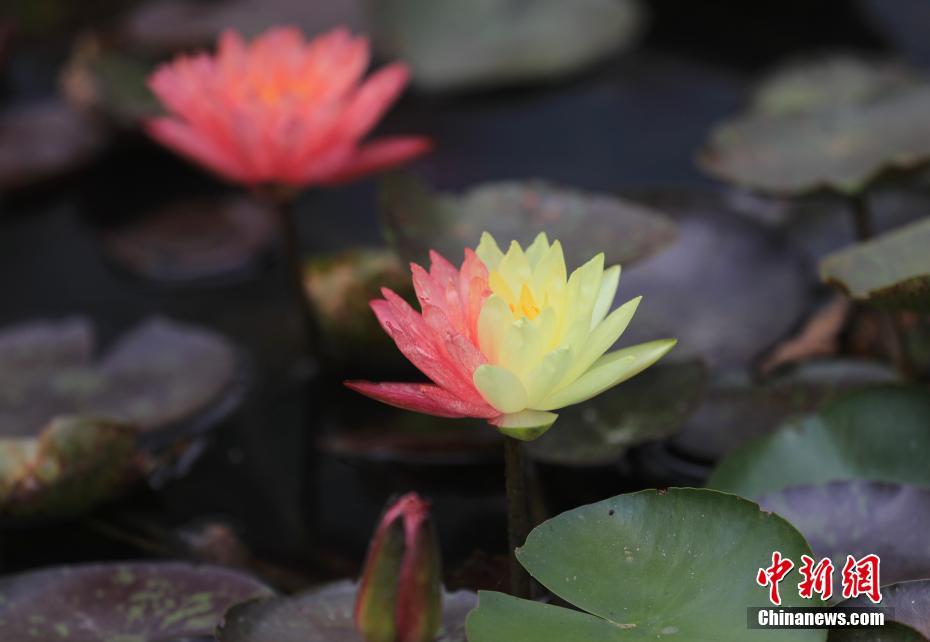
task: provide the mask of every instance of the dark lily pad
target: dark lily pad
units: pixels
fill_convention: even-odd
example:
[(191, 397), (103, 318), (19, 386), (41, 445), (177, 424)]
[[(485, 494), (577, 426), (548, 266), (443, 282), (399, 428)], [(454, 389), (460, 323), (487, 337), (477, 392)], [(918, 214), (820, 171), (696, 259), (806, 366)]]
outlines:
[[(353, 611), (357, 587), (352, 581), (342, 581), (292, 597), (254, 601), (234, 607), (226, 615), (217, 635), (219, 642), (365, 642), (354, 628)], [(466, 615), (477, 604), (474, 592), (446, 593), (443, 604), (443, 629), (436, 642), (465, 642), (464, 624)]]
[(708, 191), (643, 195), (643, 200), (670, 214), (678, 225), (678, 240), (662, 252), (623, 271), (619, 292), (620, 298), (643, 294), (644, 299), (623, 339), (632, 343), (650, 340), (657, 336), (677, 337), (676, 355), (702, 358), (712, 372), (725, 367), (746, 367), (790, 331), (807, 312), (812, 299), (809, 268), (798, 253), (764, 225), (733, 213), (719, 193)]
[(12, 641), (39, 640), (66, 640), (70, 642), (165, 642), (211, 636), (222, 615), (230, 606), (246, 600), (270, 596), (272, 591), (249, 576), (219, 567), (197, 567), (182, 563), (144, 563), (140, 562), (63, 567), (48, 569), (0, 579), (0, 639)]
[(306, 265), (304, 280), (308, 296), (314, 309), (323, 339), (323, 348), (328, 357), (341, 364), (363, 364), (367, 367), (382, 365), (396, 365), (403, 359), (390, 338), (381, 329), (369, 306), (370, 301), (380, 297), (381, 287), (388, 287), (409, 301), (415, 301), (409, 269), (392, 250), (376, 248), (358, 248), (335, 254), (313, 256)]
[(930, 44), (925, 36), (923, 25), (930, 23), (930, 7), (922, 0), (857, 0), (870, 29), (880, 34), (887, 44), (891, 45), (899, 56), (922, 66), (930, 62)]
[(723, 459), (708, 481), (709, 487), (751, 498), (757, 498), (792, 486), (824, 483), (836, 480), (861, 479), (930, 487), (930, 472), (923, 457), (930, 447), (930, 394), (923, 388), (902, 386), (878, 386), (850, 394), (832, 403), (818, 414), (786, 426), (773, 434), (741, 447)]
[(581, 69), (632, 43), (639, 31), (642, 16), (638, 3), (628, 0), (582, 0), (567, 4), (556, 0), (533, 0), (527, 3), (508, 0), (462, 3), (455, 0), (368, 0), (370, 20), (379, 43), (390, 55), (410, 62), (415, 84), (434, 90), (490, 87), (554, 79)]
[(142, 4), (129, 12), (118, 29), (119, 34), (132, 49), (151, 54), (172, 54), (178, 51), (211, 45), (224, 29), (235, 29), (250, 38), (270, 28), (284, 24), (297, 26), (310, 37), (339, 26), (346, 26), (357, 31), (362, 28), (364, 22), (356, 2), (352, 0), (330, 0), (326, 2), (308, 2), (300, 0), (218, 0), (206, 3), (195, 0), (154, 0)]
[(824, 108), (841, 108), (875, 98), (886, 92), (911, 85), (919, 80), (918, 72), (894, 62), (870, 60), (848, 56), (839, 55), (819, 59), (794, 62), (775, 71), (756, 87), (750, 102), (750, 111), (756, 114), (779, 115), (802, 113)]
[(678, 431), (700, 402), (705, 376), (705, 368), (700, 361), (661, 363), (647, 370), (622, 386), (582, 404), (560, 411), (560, 426), (528, 445), (527, 454), (541, 462), (571, 466), (593, 466), (609, 464), (617, 460), (631, 447), (647, 442), (663, 439)]
[(137, 433), (134, 428), (105, 421), (74, 418), (61, 418), (53, 421), (35, 438), (0, 438), (0, 519), (26, 519), (53, 516), (61, 517), (79, 514), (111, 497), (142, 474), (142, 467), (137, 461)]
[(829, 255), (821, 262), (820, 271), (823, 280), (841, 289), (857, 300), (884, 307), (930, 313), (930, 217), (917, 222)]
[(73, 105), (82, 110), (113, 119), (116, 123), (125, 127), (133, 127), (139, 124), (143, 119), (161, 114), (164, 110), (147, 86), (147, 79), (155, 65), (144, 58), (129, 55), (114, 49), (107, 48), (95, 37), (89, 36), (78, 40), (73, 53), (61, 76), (61, 87), (64, 94)]
[(886, 620), (885, 626), (873, 628), (854, 628), (848, 627), (831, 630), (827, 642), (926, 642), (928, 639), (912, 628), (899, 623)]
[(796, 486), (763, 497), (758, 501), (763, 509), (775, 512), (791, 522), (806, 538), (818, 558), (828, 557), (833, 560), (845, 560), (846, 555), (854, 555), (857, 559), (868, 554), (878, 554), (881, 559), (882, 584), (930, 577), (930, 541), (924, 536), (930, 529), (930, 489), (882, 482), (847, 480), (820, 485)]
[(46, 180), (58, 177), (77, 169), (92, 159), (103, 143), (103, 137), (97, 125), (89, 118), (58, 102), (43, 102), (10, 108), (0, 113), (0, 191), (25, 188)]
[[(895, 621), (913, 628), (926, 638), (930, 638), (930, 580), (924, 579), (898, 583), (882, 587), (882, 600), (879, 606), (893, 608)], [(842, 603), (842, 606), (871, 606), (872, 604), (868, 599), (859, 597)], [(885, 571), (883, 562), (881, 571)]]
[(105, 240), (107, 252), (123, 266), (141, 276), (157, 281), (176, 284), (234, 276), (253, 269), (276, 237), (277, 229), (273, 212), (252, 200), (242, 197), (201, 198), (175, 203), (142, 219), (138, 222), (108, 234)]
[[(785, 639), (782, 632), (746, 629), (746, 606), (767, 604), (768, 591), (755, 584), (758, 569), (769, 565), (774, 549), (795, 560), (810, 552), (803, 538), (790, 524), (774, 514), (761, 512), (757, 505), (734, 496), (704, 490), (672, 488), (667, 491), (646, 491), (625, 495), (569, 511), (536, 527), (516, 556), (529, 572), (554, 594), (584, 612), (522, 600), (497, 593), (480, 592), (478, 609), (469, 616), (467, 627), (469, 642), (600, 642), (662, 638), (724, 642)], [(790, 639), (800, 642), (826, 640), (826, 631), (797, 630)], [(784, 606), (813, 605), (798, 596), (797, 591), (781, 590)]]
[[(732, 183), (770, 193), (793, 196), (825, 188), (845, 193), (857, 193), (886, 170), (915, 168), (930, 159), (930, 127), (925, 126), (923, 115), (930, 106), (930, 85), (926, 81), (890, 83), (877, 89), (869, 80), (857, 88), (848, 89), (845, 101), (814, 99), (810, 101), (811, 109), (780, 111), (774, 114), (753, 112), (733, 118), (717, 127), (699, 156), (699, 164), (711, 174)], [(843, 96), (833, 88), (835, 96)]]
[(607, 264), (619, 263), (624, 266), (652, 255), (673, 241), (676, 235), (675, 224), (663, 214), (641, 205), (604, 194), (591, 194), (538, 181), (490, 183), (473, 188), (459, 196), (433, 192), (416, 178), (405, 176), (391, 176), (383, 182), (381, 197), (382, 215), (387, 236), (404, 259), (426, 264), (429, 250), (435, 250), (453, 262), (461, 262), (463, 248), (476, 246), (483, 231), (488, 231), (504, 244), (514, 239), (527, 245), (541, 231), (562, 242), (569, 266), (579, 266), (599, 252), (605, 252)]
[(793, 369), (756, 382), (743, 370), (719, 373), (706, 387), (702, 404), (672, 441), (672, 447), (692, 458), (711, 463), (751, 440), (771, 433), (791, 418), (815, 412), (841, 394), (880, 383), (894, 383), (898, 378), (892, 368), (875, 362), (847, 359), (804, 362)]

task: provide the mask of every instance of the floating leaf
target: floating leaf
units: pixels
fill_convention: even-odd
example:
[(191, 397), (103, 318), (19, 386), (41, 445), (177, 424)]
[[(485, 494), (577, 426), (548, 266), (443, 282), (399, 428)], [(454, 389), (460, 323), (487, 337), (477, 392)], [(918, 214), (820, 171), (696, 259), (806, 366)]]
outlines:
[(57, 102), (44, 102), (8, 109), (0, 114), (0, 191), (12, 190), (29, 187), (44, 180), (55, 178), (77, 169), (92, 159), (103, 143), (102, 135), (93, 121), (64, 105)]
[[(858, 193), (882, 172), (893, 169), (911, 169), (930, 160), (930, 127), (926, 127), (923, 115), (930, 106), (930, 84), (925, 82), (883, 81), (857, 76), (858, 86), (838, 92), (834, 85), (843, 79), (824, 80), (825, 71), (822, 66), (818, 71), (822, 87), (832, 90), (835, 100), (807, 96), (809, 109), (789, 108), (768, 109), (777, 113), (753, 112), (731, 119), (716, 128), (699, 157), (699, 163), (709, 173), (735, 184), (771, 193), (793, 196), (825, 188), (847, 193)], [(784, 91), (784, 81), (775, 80), (776, 90)], [(833, 67), (832, 72), (843, 71), (843, 67)], [(906, 78), (908, 72), (901, 72), (901, 78)]]
[(565, 409), (560, 414), (561, 429), (552, 431), (527, 445), (527, 454), (536, 459), (547, 463), (574, 466), (588, 466), (608, 464), (615, 461), (630, 448), (645, 442), (659, 440), (675, 433), (684, 423), (700, 401), (706, 370), (700, 361), (661, 363), (652, 367), (620, 387), (585, 403)]
[[(357, 586), (353, 582), (342, 581), (292, 597), (255, 601), (237, 606), (227, 613), (217, 635), (219, 642), (363, 642), (354, 625), (353, 612)], [(475, 605), (475, 594), (463, 591), (445, 595), (443, 606), (443, 630), (436, 642), (465, 642), (464, 627), (465, 616)]]
[(880, 386), (850, 394), (832, 403), (817, 415), (787, 426), (775, 433), (744, 446), (723, 459), (708, 481), (709, 487), (751, 498), (757, 498), (791, 486), (824, 483), (836, 480), (860, 479), (930, 486), (930, 474), (923, 455), (930, 449), (930, 394), (922, 388), (899, 386)]
[(830, 360), (805, 362), (791, 370), (756, 382), (744, 370), (719, 373), (706, 387), (702, 404), (672, 441), (673, 448), (695, 459), (712, 462), (752, 439), (770, 434), (791, 418), (815, 412), (841, 394), (877, 384), (895, 382), (898, 378), (894, 370), (880, 363), (851, 359)]
[(371, 367), (372, 363), (393, 365), (401, 363), (399, 353), (387, 334), (383, 332), (369, 306), (370, 301), (379, 297), (382, 286), (390, 288), (409, 301), (415, 301), (409, 271), (393, 251), (377, 248), (360, 248), (334, 254), (316, 255), (308, 261), (304, 274), (304, 283), (323, 336), (322, 344), (327, 355), (342, 364), (356, 363)]
[[(757, 569), (769, 565), (774, 549), (793, 560), (810, 551), (803, 538), (788, 522), (743, 499), (706, 490), (673, 488), (666, 491), (646, 491), (624, 495), (567, 512), (536, 527), (516, 556), (529, 572), (555, 595), (580, 609), (585, 613), (487, 592), (479, 593), (479, 608), (470, 615), (467, 626), (469, 642), (599, 642), (664, 638), (734, 642), (784, 639), (782, 632), (746, 629), (746, 606), (766, 604), (769, 595), (755, 581)], [(790, 638), (798, 642), (826, 640), (826, 631), (799, 630)], [(784, 606), (813, 605), (793, 591), (781, 591)]]
[[(930, 579), (918, 580), (898, 583), (882, 587), (882, 600), (878, 606), (894, 609), (894, 620), (913, 628), (926, 638), (930, 638)], [(841, 606), (874, 606), (868, 599), (859, 597), (842, 603)], [(885, 571), (883, 562), (881, 571)]]
[(137, 433), (134, 428), (112, 422), (74, 418), (60, 418), (50, 423), (36, 439), (22, 438), (0, 438), (0, 517), (22, 519), (76, 515), (112, 497), (143, 472), (136, 462)]
[(912, 628), (899, 623), (886, 620), (884, 626), (871, 628), (859, 628), (845, 627), (831, 630), (827, 642), (928, 642), (926, 638)]
[(308, 2), (300, 0), (221, 0), (205, 3), (194, 0), (153, 0), (143, 3), (129, 12), (118, 29), (123, 40), (135, 50), (151, 54), (172, 54), (180, 50), (195, 49), (212, 44), (225, 29), (235, 29), (247, 37), (252, 37), (270, 28), (284, 24), (296, 26), (310, 37), (339, 26), (346, 26), (358, 31), (362, 26), (363, 20), (355, 0), (328, 0), (324, 2)]
[(761, 224), (732, 214), (732, 210), (717, 192), (690, 191), (679, 194), (671, 193), (644, 195), (644, 201), (673, 216), (678, 228), (678, 241), (660, 253), (631, 267), (624, 265), (619, 292), (620, 298), (640, 295), (644, 297), (633, 322), (624, 334), (624, 340), (634, 343), (650, 340), (657, 336), (673, 336), (679, 340), (675, 355), (702, 358), (712, 372), (724, 367), (746, 367), (791, 330), (807, 312), (811, 298), (809, 268), (798, 253)]
[(882, 482), (847, 480), (818, 485), (791, 487), (765, 496), (759, 500), (761, 507), (779, 514), (795, 526), (806, 538), (818, 558), (828, 557), (833, 560), (845, 560), (847, 554), (858, 558), (874, 553), (881, 557), (881, 582), (888, 583), (930, 577), (930, 543), (924, 534), (930, 530), (930, 489)]
[(211, 636), (225, 609), (242, 601), (272, 595), (269, 589), (249, 576), (217, 567), (197, 567), (183, 563), (144, 563), (140, 562), (61, 567), (0, 578), (0, 640), (65, 640), (72, 642), (124, 641), (129, 642), (161, 642)]
[(106, 235), (106, 249), (110, 255), (131, 271), (150, 279), (170, 283), (180, 283), (233, 276), (253, 268), (272, 243), (277, 233), (273, 212), (250, 199), (239, 197), (228, 197), (217, 199), (194, 199), (172, 204), (138, 222)]
[(829, 255), (821, 262), (820, 271), (823, 280), (841, 289), (855, 299), (883, 307), (929, 313), (930, 306), (930, 217)]
[(414, 83), (432, 90), (490, 87), (553, 79), (572, 73), (631, 43), (639, 31), (641, 15), (638, 4), (630, 0), (577, 0), (570, 4), (555, 0), (485, 0), (463, 3), (452, 0), (367, 0), (370, 18), (377, 40), (390, 55), (411, 63)]
[(527, 244), (541, 231), (562, 242), (569, 265), (579, 265), (601, 251), (605, 252), (607, 264), (620, 263), (624, 266), (652, 255), (675, 239), (675, 225), (665, 216), (644, 206), (603, 194), (590, 194), (537, 181), (490, 183), (473, 188), (461, 195), (451, 195), (431, 192), (423, 183), (410, 176), (395, 176), (383, 181), (381, 198), (382, 214), (387, 234), (404, 259), (426, 264), (429, 250), (434, 249), (451, 261), (461, 262), (463, 248), (476, 246), (482, 232), (487, 231), (500, 240), (507, 239)]

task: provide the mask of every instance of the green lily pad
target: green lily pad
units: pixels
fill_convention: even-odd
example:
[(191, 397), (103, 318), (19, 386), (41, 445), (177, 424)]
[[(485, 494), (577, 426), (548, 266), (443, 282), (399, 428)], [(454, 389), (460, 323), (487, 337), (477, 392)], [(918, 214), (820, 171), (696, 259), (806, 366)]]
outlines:
[[(291, 597), (254, 601), (234, 607), (226, 615), (217, 633), (218, 642), (364, 642), (354, 627), (353, 612), (357, 588), (351, 580), (332, 584)], [(435, 642), (465, 642), (464, 624), (466, 615), (475, 606), (476, 600), (474, 593), (462, 591), (445, 594), (443, 602), (443, 630)]]
[(844, 291), (855, 299), (886, 308), (910, 310), (926, 313), (930, 312), (930, 217), (829, 255), (820, 264), (820, 278)]
[(175, 203), (144, 217), (139, 221), (106, 234), (104, 246), (111, 257), (133, 273), (158, 282), (180, 284), (233, 277), (255, 268), (277, 236), (274, 212), (251, 199), (240, 197), (197, 198)]
[(323, 339), (321, 343), (327, 357), (342, 365), (357, 364), (365, 368), (381, 365), (396, 367), (404, 361), (392, 340), (382, 330), (369, 306), (370, 301), (380, 297), (381, 287), (388, 287), (410, 302), (415, 301), (409, 269), (392, 250), (377, 248), (358, 248), (343, 252), (312, 257), (306, 264), (304, 275), (305, 288), (314, 310)]
[(485, 88), (555, 79), (579, 70), (632, 43), (639, 32), (642, 17), (639, 4), (631, 0), (577, 0), (569, 4), (556, 0), (485, 0), (463, 3), (452, 0), (368, 0), (366, 4), (377, 42), (388, 55), (407, 61), (411, 65), (414, 83), (430, 90)]
[[(930, 82), (890, 82), (876, 88), (873, 80), (847, 91), (845, 101), (808, 97), (810, 109), (791, 109), (768, 113), (751, 112), (731, 119), (715, 128), (698, 158), (700, 166), (714, 176), (738, 185), (774, 194), (794, 196), (824, 188), (846, 193), (858, 193), (880, 174), (893, 169), (912, 169), (930, 160), (930, 127), (925, 126), (923, 115), (930, 106)], [(838, 98), (844, 97), (833, 89)]]
[(838, 55), (819, 59), (794, 62), (775, 71), (754, 89), (750, 102), (750, 111), (755, 114), (780, 115), (802, 113), (824, 108), (840, 108), (879, 97), (885, 92), (912, 85), (920, 79), (916, 71), (894, 62), (870, 60), (848, 56)]
[(676, 226), (668, 217), (647, 207), (604, 194), (590, 194), (537, 181), (492, 183), (475, 187), (460, 195), (436, 193), (411, 176), (400, 175), (388, 178), (382, 183), (381, 208), (386, 234), (403, 259), (426, 264), (429, 250), (435, 250), (453, 262), (461, 262), (463, 248), (476, 246), (482, 232), (487, 231), (504, 243), (514, 240), (527, 244), (541, 231), (546, 231), (551, 239), (559, 239), (564, 247), (567, 263), (578, 267), (599, 252), (605, 252), (606, 263), (627, 265), (656, 253), (676, 238)]
[(660, 440), (676, 432), (684, 423), (700, 401), (706, 370), (700, 361), (679, 362), (661, 363), (647, 370), (622, 386), (580, 405), (565, 409), (560, 414), (560, 427), (527, 445), (526, 453), (535, 459), (546, 463), (573, 466), (594, 466), (612, 463), (621, 457), (629, 448), (646, 442)]
[(60, 567), (0, 578), (0, 639), (12, 641), (39, 640), (66, 640), (70, 642), (162, 642), (211, 636), (222, 615), (229, 607), (242, 601), (272, 595), (271, 590), (249, 576), (219, 567), (197, 567), (183, 563), (147, 563), (139, 562)]
[(738, 449), (722, 460), (708, 481), (707, 486), (753, 499), (793, 486), (824, 483), (836, 480), (862, 479), (930, 487), (930, 474), (924, 456), (930, 447), (930, 394), (920, 387), (879, 386), (848, 395), (832, 403), (818, 414), (789, 425), (778, 431)]
[[(894, 621), (910, 626), (926, 638), (930, 638), (930, 580), (924, 579), (897, 583), (882, 587), (882, 600), (878, 606), (894, 608)], [(860, 597), (843, 602), (840, 606), (874, 606), (868, 599)], [(882, 570), (884, 578), (884, 561), (883, 559)]]
[(103, 137), (95, 122), (84, 115), (57, 101), (17, 106), (0, 112), (0, 191), (10, 191), (34, 186), (43, 181), (60, 177), (78, 169), (92, 160), (103, 144)]
[(819, 485), (797, 486), (764, 496), (759, 501), (761, 507), (779, 514), (793, 524), (806, 538), (818, 558), (828, 557), (833, 560), (845, 560), (846, 555), (854, 555), (857, 559), (871, 553), (880, 555), (882, 583), (889, 583), (930, 577), (930, 543), (924, 534), (930, 530), (930, 489), (890, 483), (858, 480), (845, 480)]
[(35, 438), (0, 438), (0, 518), (7, 520), (37, 519), (51, 516), (62, 517), (80, 514), (115, 495), (142, 474), (142, 467), (137, 461), (137, 433), (134, 428), (105, 421), (75, 418), (61, 418), (53, 421)]
[[(803, 538), (788, 522), (741, 498), (706, 490), (673, 488), (666, 491), (646, 491), (625, 495), (569, 511), (536, 527), (516, 556), (529, 572), (555, 595), (585, 612), (522, 600), (497, 593), (479, 593), (479, 608), (469, 616), (467, 627), (469, 642), (599, 642), (647, 639), (712, 640), (722, 642), (786, 639), (781, 631), (746, 630), (746, 606), (768, 604), (767, 590), (755, 584), (757, 570), (770, 564), (773, 550), (792, 560), (811, 553)], [(826, 631), (793, 631), (790, 639), (800, 642), (826, 640)], [(790, 590), (781, 591), (784, 606), (816, 605)]]
[(892, 368), (876, 362), (853, 359), (832, 359), (804, 362), (789, 370), (756, 382), (745, 370), (719, 372), (706, 386), (702, 404), (671, 442), (673, 448), (693, 459), (712, 462), (755, 438), (769, 435), (790, 419), (814, 412), (842, 394), (878, 384), (896, 382), (899, 378)]

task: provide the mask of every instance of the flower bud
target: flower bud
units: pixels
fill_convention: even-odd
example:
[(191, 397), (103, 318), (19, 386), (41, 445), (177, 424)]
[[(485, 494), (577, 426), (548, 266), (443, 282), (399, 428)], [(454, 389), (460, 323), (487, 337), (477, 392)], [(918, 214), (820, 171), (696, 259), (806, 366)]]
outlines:
[(429, 514), (429, 504), (413, 492), (399, 499), (386, 510), (371, 542), (356, 598), (355, 613), (356, 628), (367, 642), (433, 642), (440, 628), (442, 604), (441, 567), (437, 536)]

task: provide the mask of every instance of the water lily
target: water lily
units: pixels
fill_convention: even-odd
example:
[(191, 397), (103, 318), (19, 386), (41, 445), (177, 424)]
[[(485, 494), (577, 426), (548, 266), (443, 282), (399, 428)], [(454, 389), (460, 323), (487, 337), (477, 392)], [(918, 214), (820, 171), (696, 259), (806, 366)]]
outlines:
[(430, 504), (414, 493), (409, 493), (392, 503), (385, 512), (371, 542), (357, 593), (354, 615), (357, 630), (367, 642), (433, 642), (441, 626), (442, 600), (441, 569), (438, 539), (430, 514)]
[(154, 71), (148, 85), (170, 113), (147, 123), (147, 131), (158, 141), (229, 180), (250, 185), (269, 183), (298, 187), (339, 183), (407, 161), (428, 150), (429, 140), (421, 137), (389, 137), (371, 142), (362, 142), (406, 86), (409, 74), (405, 64), (389, 64), (363, 81), (370, 57), (368, 39), (354, 36), (344, 29), (337, 29), (307, 42), (297, 28), (274, 28), (248, 43), (235, 30), (222, 34), (215, 54), (182, 55)]
[(604, 254), (599, 254), (569, 275), (560, 242), (551, 243), (542, 232), (525, 251), (515, 240), (504, 253), (493, 238), (485, 232), (476, 250), (467, 249), (460, 270), (433, 251), (429, 271), (412, 264), (413, 281), (420, 307), (420, 313), (389, 289), (382, 290), (383, 298), (370, 303), (381, 324), (404, 355), (430, 379), (433, 383), (396, 383), (346, 382), (350, 388), (394, 406), (445, 417), (474, 417), (488, 420), (505, 434), (525, 441), (540, 436), (557, 420), (554, 411), (589, 399), (643, 371), (667, 353), (676, 344), (674, 339), (658, 340), (608, 352), (629, 324), (640, 301), (639, 296), (610, 311), (620, 279), (620, 266), (604, 267)]

